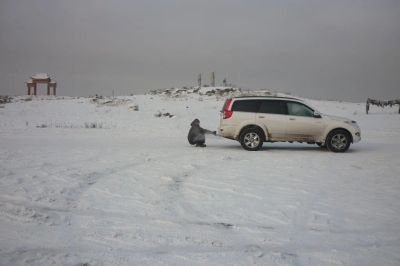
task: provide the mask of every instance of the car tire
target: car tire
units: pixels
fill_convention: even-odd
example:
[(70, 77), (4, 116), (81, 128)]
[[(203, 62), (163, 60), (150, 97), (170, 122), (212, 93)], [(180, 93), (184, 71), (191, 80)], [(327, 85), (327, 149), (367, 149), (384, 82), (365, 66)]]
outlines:
[(338, 130), (334, 130), (328, 134), (326, 141), (326, 145), (329, 150), (333, 152), (346, 152), (350, 146), (351, 141), (351, 137), (349, 133), (345, 130), (337, 129)]
[(263, 135), (260, 129), (254, 128), (249, 128), (243, 130), (240, 135), (239, 140), (243, 148), (249, 151), (256, 151), (260, 149), (262, 147), (264, 139), (263, 140)]

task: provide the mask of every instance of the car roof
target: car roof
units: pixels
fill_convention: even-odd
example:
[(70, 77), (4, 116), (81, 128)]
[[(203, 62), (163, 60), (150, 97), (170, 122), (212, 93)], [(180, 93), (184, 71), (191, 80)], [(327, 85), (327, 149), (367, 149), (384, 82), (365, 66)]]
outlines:
[(303, 100), (296, 98), (292, 97), (280, 96), (237, 96), (232, 98), (233, 99), (244, 99), (242, 100), (251, 99), (263, 99), (280, 100), (293, 100), (302, 102)]

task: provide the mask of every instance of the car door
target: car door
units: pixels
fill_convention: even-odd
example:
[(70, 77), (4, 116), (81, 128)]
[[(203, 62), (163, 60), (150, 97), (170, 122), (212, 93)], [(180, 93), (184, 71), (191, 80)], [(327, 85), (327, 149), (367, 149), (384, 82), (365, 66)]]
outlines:
[(288, 120), (286, 128), (286, 139), (290, 141), (315, 141), (324, 129), (324, 123), (322, 118), (314, 116), (314, 110), (306, 105), (302, 103), (293, 101), (286, 101), (288, 116), (287, 114)]
[(257, 123), (263, 125), (267, 129), (268, 133), (268, 139), (274, 141), (284, 140), (286, 131), (287, 119), (287, 113), (285, 101), (279, 100), (273, 100), (267, 99), (261, 101), (260, 107), (258, 112), (256, 118)]

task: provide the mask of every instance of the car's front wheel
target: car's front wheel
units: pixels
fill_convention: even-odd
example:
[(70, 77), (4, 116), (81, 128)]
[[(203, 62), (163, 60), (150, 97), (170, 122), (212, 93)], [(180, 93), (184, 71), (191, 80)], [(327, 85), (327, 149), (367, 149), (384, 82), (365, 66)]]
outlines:
[(327, 148), (331, 151), (334, 152), (343, 152), (347, 151), (349, 147), (351, 142), (351, 138), (350, 134), (346, 131), (345, 130), (337, 129), (338, 130), (334, 130), (328, 134), (326, 141)]
[(249, 128), (244, 130), (243, 131), (240, 136), (239, 140), (243, 148), (250, 151), (254, 151), (258, 150), (262, 147), (263, 143), (263, 136), (260, 130), (258, 129)]

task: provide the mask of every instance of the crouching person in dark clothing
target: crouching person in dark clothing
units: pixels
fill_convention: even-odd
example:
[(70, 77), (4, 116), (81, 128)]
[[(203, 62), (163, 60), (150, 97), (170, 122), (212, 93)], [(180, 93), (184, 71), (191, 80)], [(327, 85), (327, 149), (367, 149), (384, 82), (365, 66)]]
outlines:
[(206, 147), (205, 142), (205, 134), (211, 134), (216, 135), (216, 131), (211, 131), (200, 127), (200, 123), (199, 119), (195, 119), (191, 124), (191, 127), (188, 134), (188, 140), (191, 145), (196, 145), (196, 147)]

